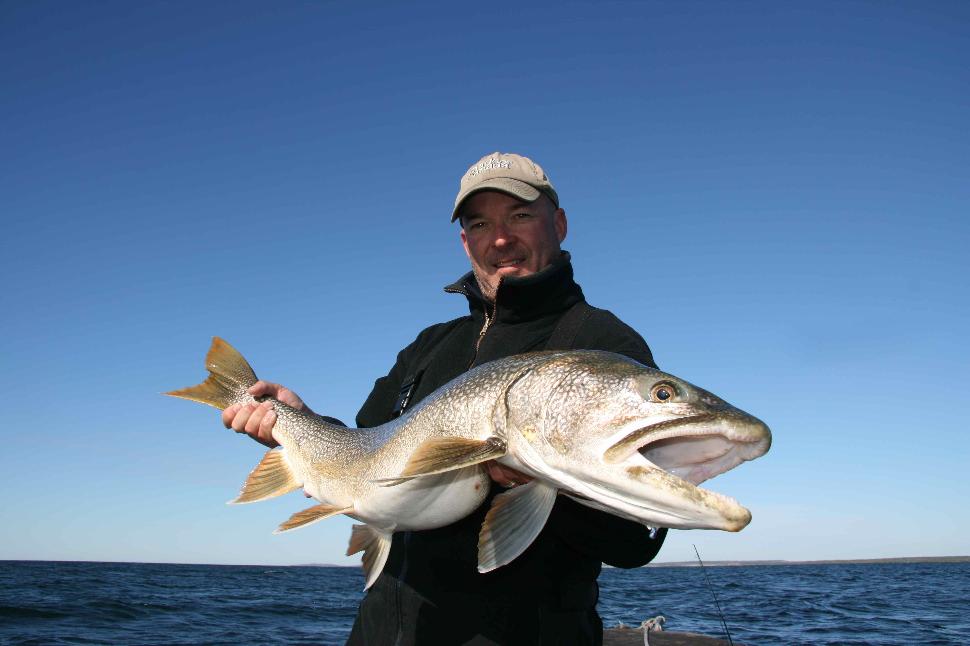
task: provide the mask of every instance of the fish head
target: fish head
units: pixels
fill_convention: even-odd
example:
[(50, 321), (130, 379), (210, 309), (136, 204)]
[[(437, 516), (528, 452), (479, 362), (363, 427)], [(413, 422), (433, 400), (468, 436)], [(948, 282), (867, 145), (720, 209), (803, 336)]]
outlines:
[(507, 431), (517, 458), (532, 473), (556, 482), (568, 494), (589, 505), (654, 526), (738, 531), (750, 522), (750, 512), (732, 498), (697, 487), (702, 482), (764, 454), (770, 448), (771, 434), (766, 424), (711, 393), (677, 377), (613, 353), (586, 351), (553, 355), (517, 381), (507, 394)]

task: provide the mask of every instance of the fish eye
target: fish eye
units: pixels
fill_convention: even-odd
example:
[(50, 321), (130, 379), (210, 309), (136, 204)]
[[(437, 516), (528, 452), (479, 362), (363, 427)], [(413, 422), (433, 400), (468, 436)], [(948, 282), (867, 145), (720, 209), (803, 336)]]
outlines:
[(672, 399), (675, 395), (676, 391), (670, 384), (664, 383), (660, 383), (651, 388), (651, 398), (661, 403), (666, 403)]

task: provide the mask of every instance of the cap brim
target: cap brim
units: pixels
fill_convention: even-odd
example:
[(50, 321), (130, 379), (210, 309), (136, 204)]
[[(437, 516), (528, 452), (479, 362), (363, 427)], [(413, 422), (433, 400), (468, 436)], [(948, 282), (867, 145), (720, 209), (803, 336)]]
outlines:
[(529, 203), (533, 202), (540, 197), (541, 191), (535, 187), (525, 182), (512, 178), (499, 177), (490, 179), (474, 185), (471, 189), (458, 195), (451, 220), (453, 222), (457, 219), (459, 210), (463, 202), (472, 195), (483, 190), (497, 190)]

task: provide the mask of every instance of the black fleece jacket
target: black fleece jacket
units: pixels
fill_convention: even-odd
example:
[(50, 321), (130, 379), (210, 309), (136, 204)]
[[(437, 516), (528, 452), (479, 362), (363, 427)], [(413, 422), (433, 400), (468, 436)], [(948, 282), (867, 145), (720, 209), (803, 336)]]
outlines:
[[(595, 609), (601, 563), (628, 568), (646, 564), (656, 555), (666, 534), (664, 529), (653, 539), (645, 526), (588, 508), (560, 495), (544, 530), (523, 554), (511, 563), (485, 575), (477, 572), (477, 538), (492, 498), (502, 490), (494, 484), (488, 499), (475, 513), (451, 525), (434, 530), (395, 533), (387, 564), (361, 605), (349, 643), (374, 645), (491, 643), (506, 644), (599, 644), (603, 628)], [(569, 255), (565, 251), (555, 264), (529, 277), (502, 281), (494, 304), (485, 301), (471, 272), (445, 290), (467, 296), (470, 315), (426, 328), (398, 357), (388, 376), (380, 378), (357, 416), (358, 427), (373, 427), (391, 420), (404, 383), (414, 380), (409, 407), (471, 367), (511, 355), (544, 349), (560, 317), (584, 296), (574, 280)], [(607, 310), (594, 309), (575, 336), (572, 348), (606, 350), (624, 354), (646, 365), (655, 366), (649, 348), (640, 336)], [(433, 350), (433, 357), (421, 374), (414, 374)]]

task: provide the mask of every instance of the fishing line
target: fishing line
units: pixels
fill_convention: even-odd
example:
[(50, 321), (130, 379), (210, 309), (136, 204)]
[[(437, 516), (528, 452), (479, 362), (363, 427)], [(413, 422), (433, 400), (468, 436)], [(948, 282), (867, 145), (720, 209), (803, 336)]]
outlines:
[(694, 547), (695, 553), (712, 595), (726, 635), (730, 645), (733, 646), (733, 642), (724, 616), (721, 610), (718, 599), (697, 549), (695, 545), (691, 545)]

